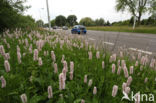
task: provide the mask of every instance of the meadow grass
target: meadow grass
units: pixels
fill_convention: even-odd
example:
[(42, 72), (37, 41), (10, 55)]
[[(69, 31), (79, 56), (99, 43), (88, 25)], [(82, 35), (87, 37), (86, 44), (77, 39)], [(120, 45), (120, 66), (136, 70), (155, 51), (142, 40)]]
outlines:
[(108, 31), (121, 32), (125, 32), (140, 33), (145, 33), (156, 34), (156, 26), (141, 26), (137, 27), (133, 30), (132, 26), (96, 26), (92, 27), (87, 27), (88, 30), (92, 30), (103, 31)]
[[(89, 46), (87, 41), (83, 40), (81, 36), (75, 36), (59, 34), (53, 32), (41, 31), (21, 32), (23, 31), (14, 31), (13, 33), (7, 32), (3, 34), (6, 36), (0, 38), (0, 46), (4, 45), (5, 53), (9, 53), (11, 59), (4, 57), (6, 56), (0, 53), (0, 76), (4, 77), (6, 81), (6, 85), (4, 88), (0, 88), (0, 103), (20, 103), (21, 101), (20, 95), (24, 93), (26, 94), (28, 103), (81, 103), (82, 98), (87, 103), (128, 103), (128, 101), (126, 100), (121, 101), (122, 95), (122, 84), (127, 81), (127, 80), (122, 69), (120, 75), (117, 75), (118, 67), (118, 60), (125, 60), (125, 64), (130, 72), (129, 67), (134, 65), (134, 73), (128, 75), (133, 77), (131, 85), (129, 86), (136, 94), (139, 90), (142, 93), (151, 93), (156, 94), (156, 86), (155, 77), (156, 73), (155, 69), (149, 66), (150, 60), (146, 61), (146, 65), (141, 64), (141, 58), (137, 58), (137, 55), (138, 54), (128, 53), (131, 55), (127, 55), (128, 51), (121, 50), (124, 55), (120, 57), (118, 53), (115, 61), (110, 61), (112, 54), (105, 50), (96, 50), (93, 45)], [(66, 85), (64, 90), (59, 90), (59, 75), (64, 67), (62, 63), (62, 55), (65, 56), (64, 60), (67, 61), (68, 67), (68, 71), (66, 75)], [(37, 49), (39, 52), (38, 56), (42, 58), (43, 65), (39, 66), (38, 61), (34, 61), (34, 49)], [(73, 80), (70, 80), (70, 63), (72, 60), (74, 63), (74, 69)], [(53, 98), (48, 99), (48, 93), (47, 89), (49, 85), (52, 86), (53, 92)], [(118, 85), (118, 91), (116, 97), (112, 97), (112, 89), (114, 85)], [(8, 60), (10, 64), (10, 72), (6, 72), (4, 64), (4, 60)], [(21, 63), (18, 62), (17, 53), (17, 46), (19, 46), (21, 55)], [(58, 67), (58, 72), (54, 74), (54, 68), (53, 63), (57, 63)], [(55, 62), (51, 57), (51, 51), (54, 51), (56, 58)], [(95, 85), (97, 88), (97, 94), (93, 96), (93, 89)], [(112, 73), (112, 64), (116, 65), (115, 73)], [(89, 59), (88, 52), (91, 51), (93, 55), (91, 60)], [(93, 81), (92, 85), (88, 87), (88, 82), (91, 78)], [(101, 52), (100, 53), (100, 57), (98, 60), (96, 56), (97, 51)], [(87, 75), (87, 83), (84, 83), (84, 76)], [(104, 70), (102, 67), (102, 60), (105, 64)], [(147, 76), (148, 80), (146, 83), (143, 82)], [(135, 66), (135, 61), (139, 62), (138, 66)], [(136, 56), (132, 61), (130, 58)], [(41, 45), (37, 44), (41, 42)], [(32, 50), (30, 49), (32, 44)], [(144, 57), (143, 53), (141, 57)], [(142, 67), (142, 70), (139, 68)], [(44, 42), (40, 41), (43, 40)]]

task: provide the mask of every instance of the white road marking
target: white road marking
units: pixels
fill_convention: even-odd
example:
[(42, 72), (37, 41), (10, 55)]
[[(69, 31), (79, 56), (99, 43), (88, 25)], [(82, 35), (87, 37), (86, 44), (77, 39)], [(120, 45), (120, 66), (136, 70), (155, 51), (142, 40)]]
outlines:
[(103, 42), (104, 44), (113, 45), (114, 45), (114, 43), (108, 42)]
[(143, 53), (147, 54), (152, 55), (152, 52), (146, 51), (141, 50), (136, 48), (128, 48), (131, 50)]
[(90, 38), (88, 39), (93, 40), (94, 40), (96, 39)]

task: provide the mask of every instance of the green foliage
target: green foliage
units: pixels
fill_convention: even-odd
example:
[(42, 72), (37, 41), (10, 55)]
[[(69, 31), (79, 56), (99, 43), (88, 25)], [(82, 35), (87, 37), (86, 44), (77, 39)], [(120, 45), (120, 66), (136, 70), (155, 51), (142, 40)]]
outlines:
[(105, 24), (105, 22), (103, 18), (99, 18), (101, 19), (96, 19), (95, 21), (95, 25), (98, 26), (104, 26)]
[(84, 17), (86, 18), (82, 18), (79, 23), (80, 24), (86, 26), (94, 26), (95, 24), (93, 20), (89, 17)]
[(66, 17), (62, 15), (60, 15), (56, 17), (55, 20), (55, 24), (58, 26), (65, 26), (66, 22)]
[(27, 16), (23, 16), (22, 13), (24, 10), (28, 8), (29, 7), (25, 7), (22, 5), (23, 1), (19, 0), (11, 0), (13, 1), (7, 0), (0, 0), (0, 31), (3, 31), (5, 29), (10, 29), (20, 27), (20, 28), (35, 27), (35, 23), (34, 19), (31, 18), (33, 17)]
[(70, 26), (74, 26), (75, 25), (77, 21), (77, 17), (74, 15), (69, 15), (67, 18), (67, 22)]
[(44, 27), (49, 27), (49, 25), (50, 24), (46, 23), (45, 22)]
[(36, 21), (37, 26), (39, 27), (43, 27), (44, 23), (42, 20), (37, 20), (39, 21)]
[(56, 25), (55, 23), (55, 19), (53, 20), (51, 20), (51, 25), (52, 27)]
[(115, 26), (121, 26), (125, 25), (126, 26), (131, 25), (131, 21), (133, 24), (133, 21), (127, 20), (123, 20), (125, 21), (113, 22), (112, 25)]
[[(105, 50), (100, 50), (100, 57), (98, 60), (96, 57), (96, 51), (91, 44), (90, 50), (85, 44), (85, 43), (74, 36), (76, 38), (65, 38), (67, 36), (55, 34), (57, 33), (43, 31), (31, 32), (24, 31), (24, 32), (19, 31), (15, 31), (12, 33), (9, 32), (13, 37), (6, 36), (5, 38), (0, 38), (0, 45), (3, 45), (6, 53), (10, 53), (10, 57), (9, 61), (11, 69), (11, 71), (7, 73), (4, 66), (4, 57), (0, 54), (0, 76), (3, 75), (6, 80), (6, 88), (0, 88), (0, 103), (20, 103), (21, 101), (20, 95), (24, 93), (27, 95), (28, 103), (80, 103), (83, 98), (86, 102), (84, 103), (126, 103), (129, 101), (121, 101), (122, 96), (123, 98), (122, 89), (122, 83), (127, 81), (122, 70), (120, 75), (114, 74), (112, 72), (112, 65), (113, 63), (117, 65), (117, 61), (111, 62), (109, 61), (110, 57), (110, 53)], [(136, 92), (140, 91), (142, 93), (154, 93), (155, 89), (155, 81), (154, 83), (156, 73), (153, 69), (148, 66), (143, 66), (142, 72), (140, 69), (141, 64), (140, 64), (134, 68), (134, 74), (131, 75), (133, 79), (132, 83), (130, 87), (132, 91)], [(69, 65), (70, 61), (74, 61), (74, 73), (73, 80), (69, 80), (70, 76), (69, 72), (67, 72), (66, 85), (65, 90), (59, 90), (59, 75), (62, 71), (63, 67), (62, 59), (62, 55), (65, 55), (65, 59), (68, 64), (68, 71), (70, 71), (70, 67)], [(38, 62), (33, 60), (33, 53), (30, 52), (29, 49), (30, 44), (32, 44), (33, 51), (37, 47), (35, 40), (36, 41), (41, 39), (45, 40), (45, 38), (48, 39), (43, 46), (43, 47), (39, 52), (39, 57), (42, 57), (43, 65), (39, 67)], [(117, 57), (117, 60), (122, 60), (124, 59), (128, 68), (136, 63), (128, 57)], [(51, 51), (54, 51), (56, 58), (56, 62), (58, 66), (58, 73), (54, 73), (53, 61), (51, 57)], [(112, 89), (113, 85), (118, 85), (119, 87), (117, 95), (114, 99), (112, 96)], [(20, 52), (22, 55), (21, 64), (18, 63), (17, 54), (17, 49), (16, 51), (17, 44), (20, 48)], [(93, 84), (89, 87), (87, 83), (84, 83), (84, 75), (88, 75), (88, 82), (91, 78), (93, 80)], [(47, 89), (50, 84), (53, 89), (53, 98), (49, 99)], [(93, 55), (92, 61), (88, 59), (88, 51), (92, 51)], [(62, 45), (61, 43), (57, 42), (58, 38), (55, 38), (59, 36), (59, 40), (68, 40)], [(97, 88), (97, 94), (93, 96), (93, 89), (95, 85)], [(19, 41), (25, 41), (27, 38), (29, 46), (27, 48), (26, 43), (19, 43)], [(75, 44), (79, 46), (83, 43), (84, 47), (82, 48), (72, 45)], [(102, 61), (106, 62), (105, 63), (105, 67), (106, 68), (102, 69)], [(4, 39), (6, 39), (7, 43), (10, 44), (10, 48), (8, 48), (6, 42), (5, 44)], [(144, 80), (148, 76), (148, 81), (145, 85)], [(17, 32), (20, 36), (17, 40)], [(44, 54), (45, 50), (48, 54)], [(30, 39), (30, 34), (31, 36), (33, 40)], [(117, 66), (116, 67), (116, 73), (117, 71)]]
[(23, 13), (23, 11), (31, 7), (29, 6), (23, 6), (23, 2), (24, 3), (28, 0), (2, 0), (3, 2), (7, 2), (12, 8), (13, 6), (13, 9), (20, 13)]
[[(155, 8), (156, 7), (151, 6), (154, 5), (155, 6), (156, 1), (154, 0), (116, 0), (116, 10), (119, 11), (123, 11), (121, 12), (128, 10), (132, 15), (133, 16), (137, 17), (138, 21), (137, 20), (138, 24), (139, 26), (140, 24), (141, 18), (143, 14), (150, 10), (151, 11), (155, 11), (154, 7)], [(154, 9), (151, 9), (152, 8)]]
[[(143, 19), (139, 22), (141, 22), (141, 25), (145, 25), (146, 27), (146, 25), (151, 26), (156, 26), (156, 17), (153, 15), (151, 16), (150, 17), (146, 19)], [(117, 22), (113, 22), (112, 25), (115, 26), (121, 26), (125, 25), (128, 26), (132, 26), (134, 22), (134, 17), (133, 16), (129, 19), (131, 20), (126, 20)]]
[(130, 19), (129, 24), (132, 25), (133, 25), (134, 21), (134, 17), (133, 15)]
[(36, 28), (37, 24), (36, 26), (35, 21), (31, 16), (28, 15), (28, 16), (19, 15), (19, 17), (16, 25), (14, 26), (17, 28), (32, 28), (30, 29)]
[(108, 26), (110, 26), (110, 22), (108, 20), (106, 24)]

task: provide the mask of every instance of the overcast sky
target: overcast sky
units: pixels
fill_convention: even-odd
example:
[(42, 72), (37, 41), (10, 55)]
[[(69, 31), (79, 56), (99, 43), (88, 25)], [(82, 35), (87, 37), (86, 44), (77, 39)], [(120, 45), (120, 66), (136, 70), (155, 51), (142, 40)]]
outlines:
[[(49, 0), (49, 4), (50, 16), (51, 20), (55, 18), (56, 16), (60, 15), (60, 14), (65, 16), (66, 17), (71, 14), (73, 14), (77, 16), (78, 20), (78, 22), (81, 18), (86, 17), (90, 17), (94, 20), (97, 18), (104, 18), (104, 20), (108, 20), (111, 22), (123, 20), (129, 19), (132, 16), (127, 12), (122, 13), (120, 12), (116, 12), (115, 9), (116, 0)], [(35, 20), (39, 20), (41, 17), (44, 22), (47, 22), (47, 13), (46, 4), (46, 0), (28, 0), (28, 2), (24, 5), (29, 5), (32, 7), (26, 11), (25, 14), (31, 15)], [(148, 15), (144, 15), (143, 18), (147, 18)]]

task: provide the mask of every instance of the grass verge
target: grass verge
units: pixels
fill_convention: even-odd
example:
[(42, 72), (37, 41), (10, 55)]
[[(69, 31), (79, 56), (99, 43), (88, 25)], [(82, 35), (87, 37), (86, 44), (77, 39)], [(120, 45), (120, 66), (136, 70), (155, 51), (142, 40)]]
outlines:
[(108, 31), (121, 32), (125, 32), (140, 33), (145, 33), (156, 34), (156, 27), (152, 26), (142, 26), (136, 27), (133, 31), (133, 28), (129, 26), (97, 26), (93, 27), (87, 27), (88, 30), (92, 30), (103, 31)]

